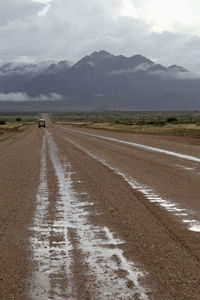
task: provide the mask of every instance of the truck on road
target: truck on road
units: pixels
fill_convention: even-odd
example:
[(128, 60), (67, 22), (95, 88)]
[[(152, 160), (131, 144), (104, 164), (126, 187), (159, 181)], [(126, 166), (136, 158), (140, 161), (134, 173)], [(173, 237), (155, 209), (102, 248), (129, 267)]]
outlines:
[(46, 124), (45, 119), (39, 119), (38, 122), (38, 128), (42, 127), (45, 128)]

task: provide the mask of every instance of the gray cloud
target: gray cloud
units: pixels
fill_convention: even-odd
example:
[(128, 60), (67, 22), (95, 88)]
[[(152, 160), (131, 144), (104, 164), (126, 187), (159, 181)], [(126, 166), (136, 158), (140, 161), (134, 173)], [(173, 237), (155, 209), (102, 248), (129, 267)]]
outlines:
[(167, 79), (190, 80), (199, 80), (200, 78), (200, 72), (187, 72), (179, 71), (177, 68), (177, 71), (168, 69), (164, 70), (151, 70), (151, 65), (145, 63), (137, 66), (135, 68), (129, 69), (114, 70), (109, 73), (109, 75), (113, 76), (133, 74), (137, 73), (139, 71), (143, 71), (147, 72), (147, 74), (151, 76), (155, 76), (163, 79)]
[(150, 64), (144, 63), (145, 64), (141, 64), (137, 66), (136, 67), (131, 69), (127, 69), (115, 70), (111, 71), (109, 75), (120, 75), (129, 74), (133, 74), (139, 71), (148, 71), (151, 66)]
[(54, 93), (52, 93), (48, 95), (44, 95), (42, 94), (36, 97), (32, 97), (23, 92), (19, 92), (17, 93), (0, 93), (0, 102), (9, 101), (14, 102), (18, 102), (35, 101), (49, 101), (62, 100), (62, 96), (58, 94)]
[(151, 71), (150, 70), (149, 75), (153, 75), (159, 77), (159, 78), (168, 79), (189, 80), (199, 80), (200, 78), (200, 73), (198, 72), (174, 72), (159, 70), (155, 70), (157, 71)]
[(28, 0), (1, 0), (0, 3), (0, 26), (5, 26), (16, 21), (16, 20), (20, 20), (21, 22), (26, 21), (28, 21), (31, 17), (36, 16), (38, 12), (42, 10), (46, 5), (44, 4)]
[(45, 61), (47, 62), (42, 62), (39, 64), (31, 64), (13, 63), (9, 63), (4, 65), (0, 67), (0, 80), (2, 77), (6, 77), (14, 75), (26, 75), (28, 74), (32, 76), (33, 77), (40, 74), (50, 66), (53, 62), (54, 61)]
[(39, 17), (39, 13), (45, 8), (45, 4), (29, 0), (1, 0), (0, 7), (0, 43), (1, 41), (0, 56), (2, 61), (28, 61), (51, 60), (59, 60), (64, 59), (75, 61), (79, 59), (83, 56), (94, 51), (104, 49), (115, 54), (122, 54), (130, 56), (136, 54), (140, 54), (148, 57), (151, 59), (158, 59), (158, 62), (165, 65), (178, 64), (193, 70), (198, 70), (200, 67), (200, 37), (178, 33), (167, 32), (159, 33), (152, 32), (152, 26), (144, 21), (120, 15), (120, 0), (78, 0), (74, 1), (58, 0), (54, 0), (49, 3), (49, 9), (46, 15)]

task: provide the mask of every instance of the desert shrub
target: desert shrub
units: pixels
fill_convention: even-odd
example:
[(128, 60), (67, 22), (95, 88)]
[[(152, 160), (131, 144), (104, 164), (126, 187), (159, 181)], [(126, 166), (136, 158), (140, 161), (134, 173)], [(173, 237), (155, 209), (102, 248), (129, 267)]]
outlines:
[(6, 121), (2, 120), (0, 120), (0, 125), (6, 125)]
[(144, 121), (139, 121), (141, 120), (137, 121), (136, 120), (136, 125), (144, 125), (145, 124)]
[(125, 125), (132, 125), (135, 123), (130, 119), (123, 119), (118, 121), (120, 122), (118, 123)]
[(170, 123), (174, 123), (178, 121), (176, 117), (169, 117), (168, 119), (167, 117), (167, 122)]
[(166, 122), (162, 121), (155, 121), (154, 124), (156, 126), (165, 126), (166, 124)]
[(15, 119), (17, 120), (15, 121), (20, 122), (21, 120), (21, 118), (19, 117)]

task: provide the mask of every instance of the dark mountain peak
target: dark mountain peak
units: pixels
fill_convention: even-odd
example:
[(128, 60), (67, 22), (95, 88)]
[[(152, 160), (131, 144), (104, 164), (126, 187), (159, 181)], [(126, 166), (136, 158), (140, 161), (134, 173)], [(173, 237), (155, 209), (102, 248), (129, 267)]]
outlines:
[(85, 66), (86, 64), (92, 66), (94, 66), (96, 63), (104, 61), (106, 59), (108, 59), (114, 57), (113, 55), (103, 50), (102, 51), (96, 52), (94, 52), (90, 55), (88, 55), (84, 57), (80, 60), (72, 67), (77, 68), (78, 68), (84, 65)]
[(85, 66), (93, 67), (95, 65), (96, 61), (97, 60), (92, 59), (91, 56), (89, 56), (87, 55), (72, 66), (72, 69), (78, 69), (84, 67), (85, 69)]
[[(5, 93), (24, 92), (31, 96), (46, 95), (46, 98), (53, 93), (63, 96), (63, 101), (48, 101), (43, 107), (47, 110), (58, 110), (60, 104), (60, 110), (131, 110), (179, 110), (200, 109), (200, 103), (199, 99), (200, 89), (200, 79), (196, 77), (181, 66), (174, 65), (167, 67), (155, 63), (149, 59), (141, 55), (136, 55), (129, 57), (122, 55), (113, 55), (103, 50), (86, 56), (71, 67), (67, 61), (63, 60), (59, 62), (51, 61), (37, 63), (37, 65), (31, 64), (8, 63), (0, 67), (0, 92)], [(14, 105), (12, 102), (12, 110)], [(29, 111), (28, 104), (26, 104)]]
[(64, 68), (69, 67), (69, 62), (66, 60), (61, 60), (61, 61), (57, 63), (57, 66), (61, 68)]
[(90, 56), (90, 57), (97, 58), (104, 58), (102, 59), (113, 57), (113, 55), (108, 52), (104, 50), (102, 50), (98, 52), (93, 52)]
[(132, 56), (130, 59), (136, 63), (134, 64), (146, 64), (153, 65), (154, 63), (149, 59), (141, 55), (137, 55), (139, 54)]
[(45, 72), (45, 74), (56, 74), (60, 72), (64, 71), (70, 67), (69, 63), (67, 62), (69, 61), (63, 60), (57, 63), (53, 63), (49, 66)]
[(104, 50), (98, 52), (94, 52), (90, 55), (88, 55), (83, 58), (79, 61), (72, 67), (75, 69), (88, 69), (92, 70), (93, 67), (95, 67), (103, 72), (108, 73), (114, 71), (112, 70), (117, 70), (132, 69), (138, 66), (139, 65), (147, 65), (150, 67), (155, 64), (153, 62), (145, 57), (140, 55), (136, 55), (131, 57), (127, 57), (123, 55), (118, 55), (116, 56)]
[(155, 64), (151, 66), (150, 70), (151, 72), (160, 71), (165, 71), (168, 69), (160, 64)]
[(168, 67), (168, 71), (173, 72), (188, 72), (188, 70), (180, 66), (176, 65), (172, 65)]

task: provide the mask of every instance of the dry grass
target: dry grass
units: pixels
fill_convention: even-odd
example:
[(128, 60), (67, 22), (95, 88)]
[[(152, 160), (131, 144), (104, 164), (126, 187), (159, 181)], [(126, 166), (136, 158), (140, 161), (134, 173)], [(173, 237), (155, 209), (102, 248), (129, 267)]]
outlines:
[(23, 131), (24, 128), (23, 123), (16, 122), (18, 123), (11, 122), (9, 123), (8, 121), (8, 123), (4, 125), (0, 125), (0, 142), (4, 141), (17, 133)]
[(0, 126), (0, 140), (1, 142), (18, 133), (24, 131), (27, 125), (31, 125), (36, 123), (39, 117), (39, 115), (37, 114), (22, 114), (18, 113), (20, 114), (7, 114), (5, 115), (1, 114), (0, 116), (0, 120), (5, 122), (7, 124), (1, 125)]
[(180, 136), (189, 135), (193, 135), (197, 136), (200, 135), (200, 126), (199, 126), (195, 124), (166, 124), (165, 126), (147, 125), (126, 125), (122, 124), (106, 123), (101, 123), (81, 122), (57, 122), (57, 124), (70, 125), (81, 127), (91, 128), (96, 129), (100, 129), (116, 131), (121, 132), (129, 132), (147, 134), (169, 135), (182, 135)]
[(9, 122), (4, 125), (0, 125), (0, 130), (14, 130), (19, 128), (24, 125), (22, 124), (24, 123), (15, 122), (17, 123), (13, 122)]
[(168, 124), (164, 126), (146, 125), (129, 125), (117, 124), (101, 123), (99, 124), (93, 124), (86, 127), (90, 127), (88, 128), (102, 129), (118, 131), (132, 132), (136, 133), (151, 134), (160, 134), (179, 135), (200, 135), (200, 127), (195, 124)]
[(55, 122), (56, 124), (61, 125), (71, 125), (81, 127), (86, 127), (91, 126), (94, 124), (91, 122), (77, 122), (73, 121), (75, 122)]

